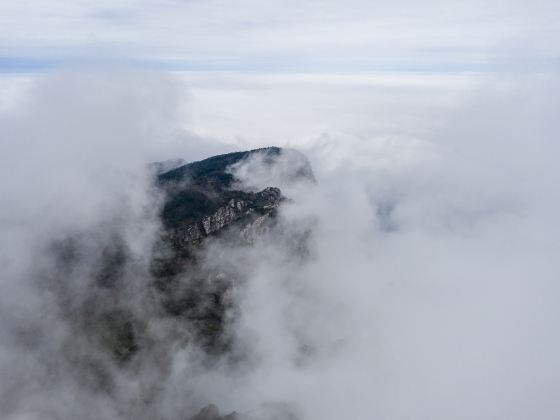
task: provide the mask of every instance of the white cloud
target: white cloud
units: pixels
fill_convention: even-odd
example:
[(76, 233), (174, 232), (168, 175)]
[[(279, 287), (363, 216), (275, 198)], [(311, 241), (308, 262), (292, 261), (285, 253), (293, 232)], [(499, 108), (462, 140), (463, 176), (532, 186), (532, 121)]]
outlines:
[(488, 75), (480, 74), (402, 74), (386, 73), (364, 74), (294, 74), (290, 75), (187, 72), (177, 73), (191, 93), (192, 103), (188, 124), (190, 129), (201, 135), (218, 138), (247, 147), (258, 147), (268, 144), (291, 145), (302, 147), (306, 144), (320, 142), (330, 135), (336, 135), (366, 146), (377, 138), (382, 144), (389, 141), (409, 138), (415, 141), (432, 132), (442, 121), (441, 116), (452, 108)]
[[(415, 160), (394, 166), (379, 165), (377, 156), (385, 150), (369, 150), (370, 166), (353, 165), (368, 152), (361, 149), (335, 167), (323, 166), (324, 158), (315, 156), (319, 184), (314, 190), (288, 191), (296, 201), (284, 211), (285, 228), (311, 214), (316, 220), (311, 260), (301, 266), (273, 250), (279, 245), (264, 242), (251, 254), (250, 277), (242, 307), (244, 315), (239, 324), (240, 332), (257, 355), (257, 364), (233, 387), (215, 388), (229, 404), (251, 406), (263, 400), (282, 400), (294, 405), (306, 419), (336, 419), (349, 416), (388, 419), (508, 419), (555, 418), (559, 408), (555, 395), (559, 389), (557, 353), (560, 344), (555, 323), (559, 311), (555, 300), (558, 290), (555, 255), (559, 242), (557, 218), (560, 197), (555, 187), (558, 121), (551, 112), (556, 108), (558, 83), (556, 76), (509, 79), (509, 89), (485, 84), (467, 104), (446, 115), (446, 127), (427, 138), (429, 160), (414, 151)], [(380, 228), (378, 206), (387, 200), (394, 204), (389, 216), (395, 226), (390, 232)], [(299, 361), (302, 342), (311, 349), (306, 362)], [(405, 154), (409, 145), (403, 143), (397, 148)], [(344, 159), (336, 149), (329, 151), (339, 159)]]

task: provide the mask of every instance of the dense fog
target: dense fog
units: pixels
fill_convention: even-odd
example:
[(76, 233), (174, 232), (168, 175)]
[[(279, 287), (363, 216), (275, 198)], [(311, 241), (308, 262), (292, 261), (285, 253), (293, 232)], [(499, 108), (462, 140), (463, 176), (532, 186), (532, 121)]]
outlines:
[[(438, 121), (415, 137), (375, 137), (369, 143), (336, 133), (319, 133), (299, 144), (290, 138), (283, 142), (304, 153), (311, 161), (317, 183), (285, 181), (299, 155), (284, 152), (271, 169), (256, 157), (231, 168), (238, 186), (251, 191), (277, 185), (288, 199), (280, 207), (277, 224), (249, 246), (233, 246), (217, 237), (200, 250), (201, 271), (234, 273), (239, 280), (231, 291), (232, 310), (226, 327), (233, 344), (225, 354), (210, 357), (189, 338), (191, 327), (179, 318), (164, 317), (151, 288), (150, 258), (162, 227), (159, 218), (163, 197), (155, 185), (151, 161), (180, 158), (188, 162), (239, 149), (247, 144), (192, 133), (181, 118), (190, 109), (180, 81), (166, 73), (96, 69), (42, 74), (22, 95), (21, 103), (0, 115), (0, 245), (1, 249), (0, 348), (0, 417), (10, 420), (53, 419), (187, 419), (209, 404), (215, 404), (223, 414), (235, 411), (243, 418), (321, 420), (348, 418), (395, 419), (556, 419), (560, 410), (558, 267), (560, 197), (557, 183), (559, 81), (552, 73), (499, 74), (477, 82), (451, 107), (429, 117)], [(106, 308), (126, 313), (143, 325), (142, 349), (129, 364), (113, 360), (106, 352), (91, 319)], [(117, 273), (108, 273), (117, 286), (107, 291), (96, 284), (115, 256), (114, 247), (127, 250)]]

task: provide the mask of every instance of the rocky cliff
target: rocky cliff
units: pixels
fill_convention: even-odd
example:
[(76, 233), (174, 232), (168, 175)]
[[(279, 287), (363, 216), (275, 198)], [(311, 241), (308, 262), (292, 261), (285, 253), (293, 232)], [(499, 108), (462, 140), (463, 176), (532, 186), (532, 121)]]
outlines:
[(231, 307), (227, 295), (235, 276), (224, 268), (209, 273), (200, 267), (197, 257), (204, 248), (207, 240), (221, 238), (234, 247), (242, 244), (249, 245), (275, 224), (278, 208), (286, 200), (278, 186), (270, 185), (258, 191), (249, 191), (236, 179), (235, 170), (243, 165), (257, 162), (260, 176), (264, 177), (280, 165), (289, 166), (278, 175), (278, 181), (288, 184), (299, 181), (315, 182), (313, 171), (305, 156), (295, 151), (273, 147), (217, 156), (180, 166), (157, 176), (157, 186), (166, 194), (161, 216), (164, 229), (160, 240), (156, 245), (152, 266), (153, 275), (167, 312), (175, 316), (181, 316), (190, 321), (196, 337), (209, 353), (221, 352), (228, 348), (228, 338), (224, 330), (224, 320)]
[[(250, 230), (250, 222), (258, 220), (262, 224), (262, 216), (272, 216), (283, 199), (280, 189), (273, 184), (260, 191), (248, 191), (241, 189), (241, 185), (235, 183), (235, 177), (231, 168), (258, 156), (261, 166), (272, 168), (285, 151), (279, 148), (273, 147), (244, 152), (239, 152), (216, 156), (205, 160), (180, 166), (158, 175), (158, 184), (166, 193), (166, 200), (162, 213), (162, 220), (166, 228), (180, 244), (189, 244), (200, 242), (203, 238), (217, 233), (235, 222), (245, 221), (245, 230)], [(291, 170), (282, 174), (289, 182), (304, 179), (314, 182), (314, 177), (310, 164), (304, 156), (294, 151), (289, 151), (301, 160)]]

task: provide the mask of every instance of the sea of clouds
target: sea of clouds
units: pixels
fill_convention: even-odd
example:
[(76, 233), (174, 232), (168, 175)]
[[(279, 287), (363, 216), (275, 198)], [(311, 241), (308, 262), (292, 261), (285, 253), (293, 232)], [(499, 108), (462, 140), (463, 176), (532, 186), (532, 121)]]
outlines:
[[(199, 350), (180, 340), (188, 328), (162, 317), (149, 292), (151, 251), (161, 226), (158, 218), (162, 197), (154, 188), (148, 162), (180, 157), (189, 162), (242, 146), (185, 130), (182, 111), (196, 105), (184, 100), (181, 82), (172, 75), (147, 72), (101, 69), (39, 75), (16, 106), (0, 114), (0, 264), (0, 417), (8, 419), (185, 419), (212, 402), (225, 414), (234, 410), (249, 418), (320, 420), (362, 417), (376, 419), (556, 419), (560, 410), (560, 354), (558, 265), (560, 197), (558, 186), (559, 79), (552, 73), (501, 74), (475, 83), (445, 111), (440, 103), (418, 136), (392, 136), (392, 131), (366, 139), (340, 133), (316, 133), (315, 137), (284, 142), (306, 153), (313, 165), (317, 184), (282, 184), (290, 155), (279, 160), (276, 170), (267, 173), (257, 159), (234, 169), (240, 183), (251, 190), (277, 184), (290, 199), (279, 209), (279, 225), (252, 247), (231, 248), (215, 240), (203, 261), (209, 269), (231, 266), (245, 279), (234, 291), (236, 314), (228, 325), (240, 362), (219, 360), (209, 364)], [(144, 321), (153, 349), (127, 368), (118, 365), (99, 350), (82, 321), (95, 294), (94, 305), (118, 305)], [(107, 245), (117, 239), (126, 246), (128, 258), (118, 296), (103, 294), (91, 285)], [(53, 257), (52, 245), (78, 235), (79, 264), (69, 271), (60, 269)], [(305, 249), (296, 255), (287, 238), (309, 231)], [(425, 107), (430, 108), (430, 95), (424, 91)], [(375, 112), (370, 121), (380, 131)], [(361, 122), (368, 109), (360, 108)]]

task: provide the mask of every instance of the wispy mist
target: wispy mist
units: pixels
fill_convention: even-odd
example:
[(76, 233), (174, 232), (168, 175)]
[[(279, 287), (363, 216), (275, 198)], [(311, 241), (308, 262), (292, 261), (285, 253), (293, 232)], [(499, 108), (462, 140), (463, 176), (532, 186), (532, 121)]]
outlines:
[[(271, 169), (256, 158), (231, 168), (238, 184), (250, 190), (279, 185), (287, 199), (279, 209), (278, 222), (254, 242), (233, 247), (227, 238), (211, 240), (201, 252), (197, 275), (204, 272), (206, 285), (233, 278), (227, 324), (228, 354), (209, 357), (195, 339), (192, 325), (162, 313), (160, 298), (152, 287), (151, 259), (161, 231), (159, 218), (162, 196), (154, 185), (150, 161), (179, 157), (191, 162), (233, 147), (182, 130), (183, 99), (174, 79), (152, 74), (94, 72), (83, 75), (64, 73), (36, 82), (20, 109), (0, 119), (1, 231), (2, 290), (0, 307), (0, 415), (7, 419), (187, 419), (208, 404), (216, 404), (223, 413), (237, 411), (242, 418), (322, 420), (360, 417), (383, 419), (556, 419), (559, 409), (558, 274), (556, 255), (559, 248), (557, 168), (558, 82), (555, 75), (507, 75), (481, 83), (473, 93), (440, 117), (437, 129), (415, 140), (372, 139), (366, 143), (332, 135), (303, 143), (318, 182), (294, 182), (286, 177), (299, 154), (283, 153)], [(137, 335), (140, 348), (132, 360), (124, 362), (106, 350), (115, 338), (99, 332), (108, 323)], [(180, 278), (180, 288), (194, 287), (188, 274)]]

